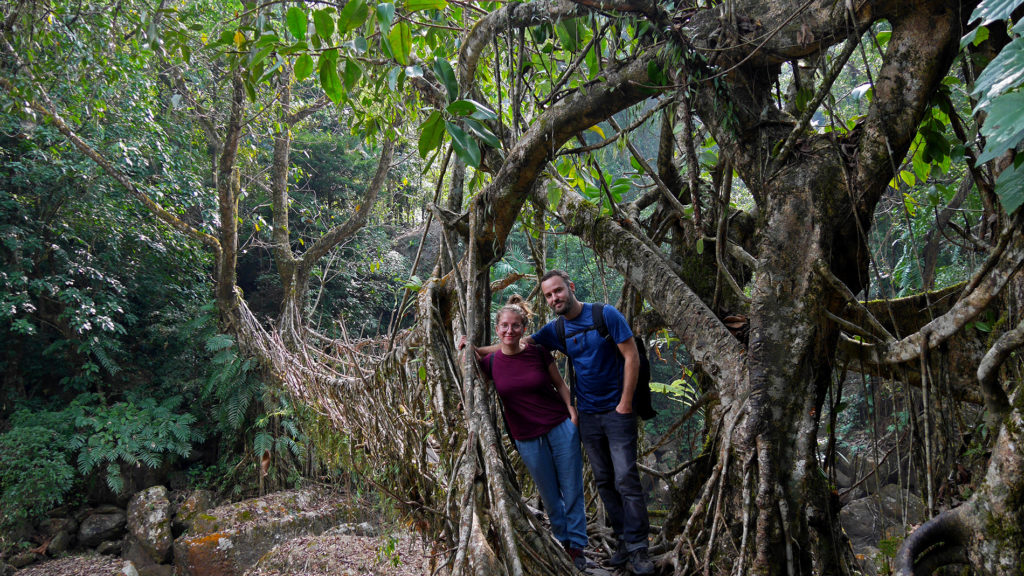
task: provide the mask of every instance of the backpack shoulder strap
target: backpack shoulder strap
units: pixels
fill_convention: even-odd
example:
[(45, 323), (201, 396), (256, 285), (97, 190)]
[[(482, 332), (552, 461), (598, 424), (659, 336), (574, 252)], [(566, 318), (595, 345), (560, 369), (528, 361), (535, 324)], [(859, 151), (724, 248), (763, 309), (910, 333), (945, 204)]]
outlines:
[(604, 305), (603, 303), (592, 303), (592, 320), (595, 328), (603, 339), (608, 340), (610, 335), (606, 325), (603, 313)]
[(562, 347), (562, 349), (567, 351), (567, 347), (565, 325), (565, 320), (564, 316), (560, 316), (556, 319), (555, 326), (557, 337), (558, 337)]

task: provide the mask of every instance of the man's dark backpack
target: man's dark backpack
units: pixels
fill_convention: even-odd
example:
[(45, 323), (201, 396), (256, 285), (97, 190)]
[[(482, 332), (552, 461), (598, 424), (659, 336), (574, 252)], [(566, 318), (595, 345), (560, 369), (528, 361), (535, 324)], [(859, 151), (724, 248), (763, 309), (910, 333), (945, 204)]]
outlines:
[[(633, 410), (636, 415), (645, 420), (655, 417), (657, 413), (652, 406), (650, 386), (651, 372), (649, 360), (644, 342), (639, 336), (633, 336), (637, 347), (640, 364), (638, 371), (637, 383), (633, 399)], [(612, 339), (605, 323), (603, 313), (604, 303), (592, 303), (592, 309), (593, 325), (569, 335), (570, 336), (595, 328), (600, 336), (615, 346), (616, 353), (619, 349)], [(564, 316), (559, 316), (556, 322), (556, 332), (561, 342), (563, 350), (567, 350)], [(570, 385), (574, 388), (575, 380), (571, 358), (567, 370), (569, 374)]]

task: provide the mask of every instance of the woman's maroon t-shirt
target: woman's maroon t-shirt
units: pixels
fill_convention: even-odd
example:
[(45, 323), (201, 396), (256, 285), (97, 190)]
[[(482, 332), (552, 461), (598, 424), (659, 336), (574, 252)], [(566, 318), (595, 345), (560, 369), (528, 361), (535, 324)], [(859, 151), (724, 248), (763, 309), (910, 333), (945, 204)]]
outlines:
[(569, 418), (568, 409), (556, 391), (547, 367), (554, 361), (549, 352), (540, 346), (528, 345), (518, 354), (511, 356), (506, 355), (499, 350), (485, 357), (482, 362), (482, 368), (493, 380), (497, 391), (504, 405), (510, 435), (517, 440), (528, 440), (545, 434)]

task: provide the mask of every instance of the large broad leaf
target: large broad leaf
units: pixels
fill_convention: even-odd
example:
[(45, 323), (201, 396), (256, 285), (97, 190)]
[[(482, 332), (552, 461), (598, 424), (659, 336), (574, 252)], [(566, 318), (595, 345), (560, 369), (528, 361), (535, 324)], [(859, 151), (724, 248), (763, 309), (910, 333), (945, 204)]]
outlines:
[(501, 142), (494, 133), (490, 131), (487, 127), (473, 119), (466, 119), (465, 124), (470, 133), (492, 148), (501, 148)]
[(345, 89), (351, 92), (357, 82), (362, 74), (363, 70), (354, 60), (346, 59), (343, 80)]
[(453, 102), (458, 99), (459, 91), (459, 87), (452, 67), (448, 61), (441, 57), (436, 57), (433, 68), (437, 76), (445, 86), (448, 93), (448, 98), (449, 102)]
[(365, 0), (349, 0), (339, 15), (338, 24), (339, 30), (343, 33), (356, 29), (365, 22), (369, 14), (369, 10)]
[(442, 115), (438, 111), (434, 111), (423, 124), (421, 128), (421, 132), (418, 144), (418, 150), (421, 158), (426, 158), (428, 153), (439, 146), (443, 138), (445, 128)]
[(376, 7), (377, 20), (381, 31), (385, 32), (389, 31), (393, 22), (395, 7), (393, 3), (379, 3)]
[(315, 64), (312, 58), (309, 54), (301, 54), (297, 60), (294, 69), (295, 76), (297, 81), (301, 81), (309, 77), (315, 68)]
[(1013, 214), (1024, 202), (1024, 166), (1019, 166), (1011, 165), (1000, 174), (996, 183), (995, 191), (998, 196), (1003, 207), (1007, 214)]
[(972, 13), (968, 23), (973, 23), (976, 19), (981, 19), (980, 25), (985, 25), (993, 21), (999, 20), (1008, 19), (1016, 8), (1024, 4), (1024, 0), (982, 0)]
[(993, 159), (1013, 148), (1024, 139), (1024, 114), (1020, 111), (1024, 110), (1024, 92), (1017, 91), (1005, 94), (997, 98), (986, 108), (988, 115), (981, 129), (981, 133), (986, 139), (985, 149), (979, 157), (977, 162), (982, 163)]
[(317, 35), (325, 42), (329, 43), (335, 29), (335, 23), (333, 17), (332, 10), (326, 9), (321, 9), (313, 11), (314, 23)]
[(1002, 49), (998, 55), (993, 59), (978, 78), (972, 93), (980, 98), (977, 108), (984, 108), (989, 105), (992, 100), (1024, 83), (1024, 38), (1017, 38)]
[(445, 121), (445, 128), (452, 137), (453, 145), (455, 152), (466, 165), (474, 168), (478, 168), (481, 160), (481, 153), (477, 142), (458, 126), (450, 122)]
[(466, 100), (457, 100), (452, 102), (446, 107), (446, 111), (453, 115), (460, 116), (468, 116), (476, 111), (476, 106), (472, 101)]
[(307, 28), (307, 18), (305, 12), (299, 6), (293, 6), (288, 9), (286, 16), (286, 21), (289, 32), (298, 40), (300, 41), (305, 40)]
[(336, 62), (334, 58), (327, 57), (327, 52), (319, 60), (319, 69), (321, 85), (328, 97), (333, 103), (338, 104), (341, 100), (344, 94), (344, 88), (338, 74)]
[(389, 43), (393, 54), (396, 61), (403, 65), (408, 65), (412, 44), (411, 30), (409, 25), (405, 22), (400, 22), (394, 26), (388, 35)]
[(442, 10), (447, 7), (447, 0), (409, 0), (406, 4), (406, 8), (408, 12), (412, 12), (431, 9)]

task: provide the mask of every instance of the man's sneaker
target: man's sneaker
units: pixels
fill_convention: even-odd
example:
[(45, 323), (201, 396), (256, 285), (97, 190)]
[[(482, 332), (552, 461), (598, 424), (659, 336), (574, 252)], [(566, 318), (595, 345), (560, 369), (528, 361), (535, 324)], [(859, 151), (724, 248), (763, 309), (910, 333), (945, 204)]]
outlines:
[(654, 575), (654, 565), (648, 556), (648, 552), (646, 548), (641, 548), (630, 553), (628, 563), (628, 568), (634, 575), (639, 576)]
[(629, 559), (630, 554), (627, 550), (624, 541), (619, 540), (615, 551), (608, 561), (609, 566), (620, 567), (625, 565)]
[(568, 554), (572, 560), (574, 567), (581, 572), (585, 572), (587, 567), (587, 562), (583, 550), (578, 548), (567, 548)]

